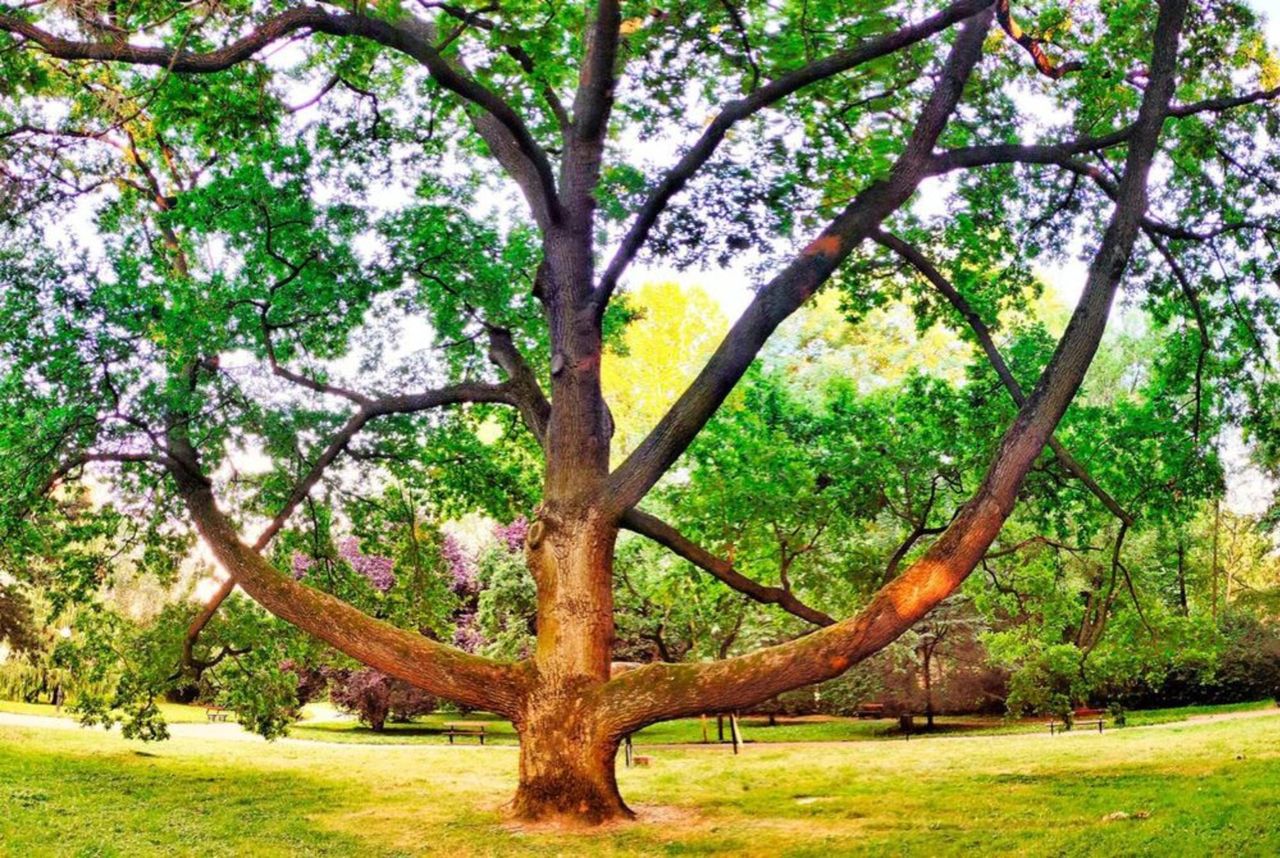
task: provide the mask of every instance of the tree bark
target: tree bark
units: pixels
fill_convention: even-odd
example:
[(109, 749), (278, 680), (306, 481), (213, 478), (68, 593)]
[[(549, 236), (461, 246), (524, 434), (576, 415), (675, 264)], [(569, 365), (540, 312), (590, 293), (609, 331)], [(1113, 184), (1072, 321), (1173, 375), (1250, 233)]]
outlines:
[(528, 565), (537, 586), (538, 620), (534, 680), (515, 723), (521, 738), (519, 785), (513, 808), (517, 818), (532, 821), (574, 820), (593, 824), (633, 816), (618, 792), (613, 765), (622, 734), (609, 731), (599, 717), (599, 691), (610, 678), (614, 632), (612, 589), (612, 567), (617, 528), (592, 509), (557, 508), (547, 504), (530, 530), (525, 547)]
[(521, 820), (539, 822), (565, 822), (594, 825), (635, 816), (621, 798), (615, 776), (615, 759), (621, 738), (605, 730), (597, 715), (593, 695), (581, 696), (556, 694), (551, 689), (541, 689), (530, 699), (517, 726), (520, 736), (519, 783), (513, 805), (514, 816)]

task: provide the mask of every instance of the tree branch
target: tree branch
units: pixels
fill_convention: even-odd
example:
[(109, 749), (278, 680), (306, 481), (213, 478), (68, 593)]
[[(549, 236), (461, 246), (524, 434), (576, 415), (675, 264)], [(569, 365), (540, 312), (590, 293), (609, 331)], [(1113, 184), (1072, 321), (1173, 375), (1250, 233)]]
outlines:
[(1029, 53), (1039, 73), (1057, 81), (1068, 73), (1082, 69), (1084, 65), (1077, 60), (1055, 65), (1043, 50), (1044, 40), (1027, 34), (1012, 16), (1010, 8), (1010, 0), (997, 0), (996, 7), (997, 20), (1002, 28), (1012, 40)]
[(236, 583), (267, 610), (361, 662), (448, 699), (515, 717), (524, 692), (524, 673), (518, 666), (471, 655), (369, 616), (336, 597), (296, 582), (273, 567), (259, 552), (242, 541), (234, 525), (216, 505), (210, 481), (201, 472), (197, 452), (181, 434), (170, 435), (174, 464), (170, 470), (194, 523), (217, 560)]
[(989, 8), (966, 21), (905, 149), (886, 179), (877, 181), (857, 196), (833, 222), (771, 281), (760, 290), (692, 384), (609, 479), (605, 497), (617, 514), (636, 505), (686, 448), (742, 376), (773, 331), (823, 285), (844, 259), (882, 220), (909, 200), (926, 173), (935, 143), (961, 99), (963, 89), (981, 55), (982, 43), (993, 16)]
[(744, 98), (726, 104), (689, 151), (665, 174), (646, 200), (601, 277), (593, 298), (597, 315), (602, 315), (623, 274), (644, 244), (657, 221), (669, 202), (710, 159), (733, 126), (805, 87), (913, 45), (975, 14), (990, 5), (990, 0), (960, 0), (942, 11), (916, 24), (905, 26), (893, 33), (867, 40), (851, 48), (832, 54), (770, 81)]
[[(878, 228), (872, 235), (873, 239), (905, 260), (936, 288), (967, 323), (1001, 382), (1019, 408), (1025, 404), (1026, 396), (999, 351), (985, 322), (953, 285), (918, 249), (899, 238)], [(1049, 436), (1048, 445), (1064, 468), (1077, 479), (1114, 515), (1127, 526), (1133, 523), (1133, 517), (1094, 480), (1087, 470), (1061, 443), (1056, 436)]]
[[(404, 53), (423, 64), (440, 85), (483, 110), (499, 126), (536, 175), (538, 200), (553, 221), (559, 218), (558, 198), (551, 163), (521, 118), (505, 100), (470, 76), (460, 65), (450, 62), (435, 49), (429, 36), (430, 26), (410, 16), (394, 22), (361, 14), (334, 13), (318, 6), (302, 6), (285, 11), (263, 21), (252, 32), (221, 48), (201, 53), (163, 47), (140, 46), (124, 41), (82, 42), (64, 39), (17, 17), (0, 14), (0, 30), (19, 35), (42, 48), (47, 54), (61, 59), (118, 62), (159, 67), (172, 72), (201, 74), (222, 71), (247, 60), (266, 47), (300, 31), (365, 38)], [(504, 142), (491, 125), (482, 135)]]
[(1147, 182), (1167, 107), (1174, 90), (1178, 43), (1188, 0), (1162, 0), (1156, 29), (1150, 77), (1127, 156), (1120, 196), (1093, 262), (1080, 301), (1052, 359), (1017, 417), (1004, 436), (979, 489), (937, 541), (901, 575), (880, 590), (861, 613), (800, 639), (736, 658), (707, 663), (645, 666), (612, 679), (603, 689), (611, 728), (621, 735), (657, 720), (752, 705), (785, 690), (835, 677), (898, 637), (959, 587), (983, 557), (1014, 508), (1020, 486), (1080, 386), (1103, 335), (1112, 302), (1130, 258), (1147, 202)]
[[(496, 402), (514, 404), (510, 398), (511, 388), (503, 386), (464, 384), (407, 396), (389, 397), (378, 400), (360, 397), (362, 405), (330, 440), (321, 454), (304, 476), (297, 482), (284, 504), (251, 546), (253, 552), (261, 553), (284, 526), (298, 506), (308, 496), (330, 465), (345, 451), (352, 440), (369, 422), (379, 416), (412, 413), (446, 405), (468, 402)], [(200, 634), (233, 591), (237, 582), (233, 576), (221, 585), (190, 623), (184, 638), (183, 665), (194, 665), (193, 651)]]
[(830, 616), (801, 602), (789, 589), (760, 584), (737, 571), (732, 563), (713, 554), (680, 533), (673, 527), (655, 516), (637, 509), (631, 509), (621, 519), (621, 526), (650, 539), (707, 572), (734, 590), (762, 604), (773, 604), (798, 617), (819, 626), (828, 626), (836, 622)]

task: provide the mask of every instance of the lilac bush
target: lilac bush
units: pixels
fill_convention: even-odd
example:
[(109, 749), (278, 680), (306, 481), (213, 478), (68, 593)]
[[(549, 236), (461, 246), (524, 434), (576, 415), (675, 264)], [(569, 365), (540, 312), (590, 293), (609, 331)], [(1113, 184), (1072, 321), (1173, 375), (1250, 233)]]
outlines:
[(375, 731), (383, 731), (388, 717), (398, 721), (408, 721), (417, 716), (431, 713), (439, 706), (436, 698), (415, 686), (370, 668), (357, 670), (333, 669), (328, 671), (331, 702), (338, 708), (355, 714)]
[[(381, 593), (389, 592), (395, 584), (394, 562), (390, 557), (362, 554), (357, 537), (346, 537), (338, 542), (338, 555), (367, 580), (374, 589)], [(296, 580), (301, 580), (317, 559), (295, 551), (292, 560), (293, 573)]]

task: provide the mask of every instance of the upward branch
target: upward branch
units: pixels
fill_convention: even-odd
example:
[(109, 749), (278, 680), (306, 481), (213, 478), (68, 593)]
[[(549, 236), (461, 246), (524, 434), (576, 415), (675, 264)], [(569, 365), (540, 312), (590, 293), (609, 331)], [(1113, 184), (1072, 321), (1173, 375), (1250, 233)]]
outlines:
[[(967, 323), (1001, 382), (1017, 406), (1022, 407), (1026, 401), (1026, 396), (998, 349), (985, 322), (953, 285), (918, 249), (899, 238), (878, 229), (873, 235), (874, 240), (903, 258), (937, 289)], [(1075, 477), (1114, 515), (1126, 525), (1133, 525), (1133, 518), (1110, 494), (1106, 492), (1055, 436), (1050, 436), (1048, 445), (1064, 468)]]
[[(1163, 0), (1156, 28), (1150, 80), (1131, 139), (1124, 175), (1111, 219), (1090, 267), (1083, 294), (1054, 355), (997, 450), (979, 490), (925, 554), (879, 592), (860, 614), (796, 641), (719, 662), (683, 665), (652, 665), (623, 674), (605, 687), (614, 727), (621, 734), (660, 719), (747, 706), (793, 687), (832, 678), (898, 637), (956, 589), (982, 559), (1014, 507), (1021, 484), (1081, 384), (1101, 340), (1114, 296), (1133, 250), (1147, 202), (1147, 180), (1174, 87), (1178, 44), (1188, 0)], [(647, 696), (636, 693), (639, 688), (660, 690)]]
[(643, 441), (609, 478), (608, 501), (618, 514), (636, 504), (676, 460), (738, 382), (774, 330), (824, 284), (844, 259), (889, 215), (908, 200), (926, 174), (935, 143), (961, 99), (964, 87), (981, 55), (982, 43), (993, 17), (990, 7), (966, 21), (904, 150), (887, 177), (864, 190), (783, 271), (761, 289), (717, 349), (700, 374)]
[(623, 274), (642, 247), (669, 202), (711, 158), (735, 124), (763, 110), (805, 87), (906, 48), (932, 36), (990, 5), (990, 0), (960, 0), (940, 12), (916, 24), (907, 25), (892, 33), (867, 40), (855, 46), (822, 58), (772, 80), (743, 98), (726, 104), (687, 153), (662, 178), (646, 200), (600, 279), (596, 291), (595, 304), (597, 315), (603, 313)]

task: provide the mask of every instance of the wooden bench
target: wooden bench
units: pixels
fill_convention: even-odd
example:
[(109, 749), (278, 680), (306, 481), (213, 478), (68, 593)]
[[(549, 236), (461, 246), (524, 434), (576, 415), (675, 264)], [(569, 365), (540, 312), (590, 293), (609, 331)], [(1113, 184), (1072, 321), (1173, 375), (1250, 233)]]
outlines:
[(872, 719), (883, 718), (885, 715), (885, 705), (881, 703), (860, 703), (856, 710), (856, 717), (860, 719)]
[(207, 719), (211, 722), (225, 722), (229, 721), (231, 712), (224, 707), (216, 706), (205, 706)]
[(1073, 716), (1071, 724), (1051, 720), (1048, 725), (1051, 735), (1057, 732), (1064, 732), (1070, 729), (1075, 725), (1088, 725), (1091, 729), (1095, 724), (1099, 733), (1103, 733), (1105, 710), (1100, 709), (1080, 708), (1073, 711)]
[(480, 745), (484, 745), (486, 736), (486, 725), (468, 722), (445, 723), (445, 734), (448, 738), (450, 745), (454, 744), (455, 737), (467, 737), (478, 738)]

